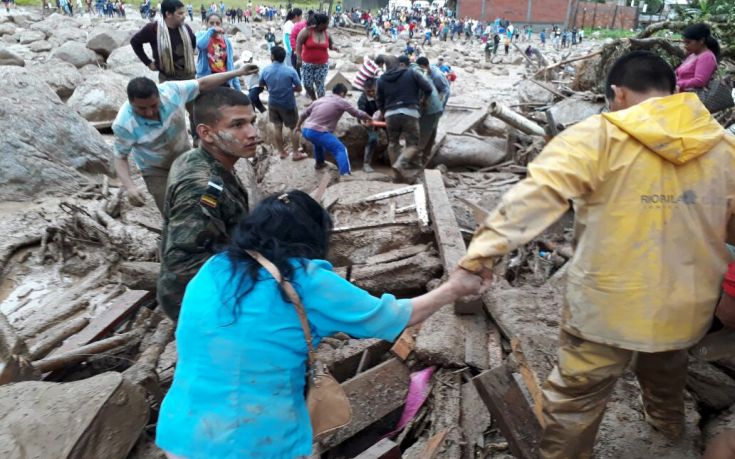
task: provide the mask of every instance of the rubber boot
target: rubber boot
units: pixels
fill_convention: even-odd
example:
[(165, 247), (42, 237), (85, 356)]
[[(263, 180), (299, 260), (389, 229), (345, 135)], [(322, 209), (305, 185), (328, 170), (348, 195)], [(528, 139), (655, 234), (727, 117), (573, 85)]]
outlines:
[(368, 145), (365, 149), (363, 164), (363, 171), (367, 173), (371, 173), (375, 171), (371, 165), (373, 154), (373, 145)]

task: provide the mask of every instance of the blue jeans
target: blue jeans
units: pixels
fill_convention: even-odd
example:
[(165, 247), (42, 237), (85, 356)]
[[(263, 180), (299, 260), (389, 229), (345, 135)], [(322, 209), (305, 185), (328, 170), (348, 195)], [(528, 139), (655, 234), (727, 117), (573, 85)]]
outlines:
[(330, 151), (336, 160), (339, 170), (340, 175), (345, 175), (350, 174), (351, 170), (349, 159), (346, 148), (335, 135), (330, 132), (322, 132), (307, 128), (302, 129), (302, 136), (311, 142), (314, 147), (314, 156), (317, 163), (323, 163), (325, 150)]

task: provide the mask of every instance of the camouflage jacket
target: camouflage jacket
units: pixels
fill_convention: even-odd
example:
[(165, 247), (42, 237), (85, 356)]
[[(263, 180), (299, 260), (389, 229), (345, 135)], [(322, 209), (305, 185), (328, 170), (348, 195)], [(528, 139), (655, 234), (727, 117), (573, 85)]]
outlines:
[(227, 171), (222, 164), (201, 148), (195, 148), (177, 158), (170, 169), (164, 206), (164, 220), (161, 244), (161, 269), (157, 286), (158, 303), (171, 318), (177, 320), (186, 286), (208, 258), (224, 247), (236, 225), (249, 211), (248, 198), (245, 188), (233, 171)]

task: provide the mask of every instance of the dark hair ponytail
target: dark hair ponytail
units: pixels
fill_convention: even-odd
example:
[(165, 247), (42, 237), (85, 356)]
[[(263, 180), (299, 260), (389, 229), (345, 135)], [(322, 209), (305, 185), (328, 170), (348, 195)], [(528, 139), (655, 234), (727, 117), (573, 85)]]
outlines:
[[(318, 259), (325, 259), (328, 251), (329, 239), (333, 224), (329, 214), (321, 205), (307, 194), (298, 190), (293, 190), (286, 193), (267, 197), (247, 216), (238, 223), (226, 251), (232, 266), (232, 275), (230, 282), (236, 287), (231, 298), (222, 298), (223, 304), (230, 306), (234, 323), (239, 316), (242, 301), (246, 295), (252, 291), (257, 281), (260, 265), (247, 254), (246, 250), (256, 251), (275, 264), (285, 279), (292, 281), (295, 269), (291, 259), (298, 259), (303, 265), (305, 260)], [(290, 300), (281, 292), (285, 302)]]
[(707, 48), (714, 54), (718, 61), (721, 59), (721, 48), (717, 39), (713, 37), (710, 27), (706, 24), (700, 23), (688, 26), (682, 33), (682, 36), (687, 39), (694, 40), (703, 40)]

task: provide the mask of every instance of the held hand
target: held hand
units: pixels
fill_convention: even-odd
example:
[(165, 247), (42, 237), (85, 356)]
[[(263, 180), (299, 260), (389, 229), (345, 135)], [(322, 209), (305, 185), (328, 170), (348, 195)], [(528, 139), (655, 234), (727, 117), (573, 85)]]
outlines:
[(482, 293), (490, 287), (491, 283), (491, 279), (485, 279), (462, 268), (458, 267), (451, 273), (447, 284), (458, 298), (464, 296), (478, 294)]
[(247, 64), (242, 66), (237, 70), (239, 75), (245, 76), (249, 75), (256, 74), (259, 70), (258, 66), (254, 64)]
[(145, 203), (145, 196), (137, 187), (127, 188), (128, 200), (130, 204), (136, 207), (142, 207)]

